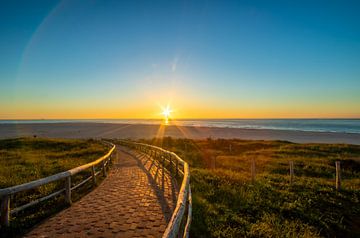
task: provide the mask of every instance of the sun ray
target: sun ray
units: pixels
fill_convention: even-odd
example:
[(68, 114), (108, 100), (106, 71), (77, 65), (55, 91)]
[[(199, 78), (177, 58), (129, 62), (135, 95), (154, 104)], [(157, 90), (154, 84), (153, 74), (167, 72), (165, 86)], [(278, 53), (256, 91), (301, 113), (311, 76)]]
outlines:
[(169, 105), (169, 103), (166, 107), (162, 107), (162, 114), (164, 117), (165, 126), (166, 125), (170, 124), (169, 123), (170, 115), (171, 117), (172, 110)]

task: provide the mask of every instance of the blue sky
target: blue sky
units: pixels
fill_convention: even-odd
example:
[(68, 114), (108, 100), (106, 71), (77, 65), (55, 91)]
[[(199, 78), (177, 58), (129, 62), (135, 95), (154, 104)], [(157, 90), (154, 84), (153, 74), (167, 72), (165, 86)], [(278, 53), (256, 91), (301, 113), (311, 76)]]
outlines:
[(0, 1), (0, 118), (145, 118), (158, 116), (159, 106), (170, 103), (177, 117), (204, 117), (208, 118), (221, 117), (251, 118), (282, 117), (360, 117), (360, 3), (356, 1), (197, 1), (196, 1)]

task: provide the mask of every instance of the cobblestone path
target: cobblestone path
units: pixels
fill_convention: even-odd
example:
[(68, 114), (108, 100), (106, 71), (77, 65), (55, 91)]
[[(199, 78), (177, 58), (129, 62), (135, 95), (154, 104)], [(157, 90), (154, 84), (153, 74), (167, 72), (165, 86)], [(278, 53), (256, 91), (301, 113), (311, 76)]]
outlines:
[(118, 154), (110, 171), (108, 176), (96, 189), (68, 208), (62, 211), (56, 215), (46, 220), (28, 233), (25, 237), (141, 237), (161, 237), (176, 205), (177, 189), (175, 183), (165, 171), (164, 175), (158, 163), (147, 156), (141, 153), (118, 146)]

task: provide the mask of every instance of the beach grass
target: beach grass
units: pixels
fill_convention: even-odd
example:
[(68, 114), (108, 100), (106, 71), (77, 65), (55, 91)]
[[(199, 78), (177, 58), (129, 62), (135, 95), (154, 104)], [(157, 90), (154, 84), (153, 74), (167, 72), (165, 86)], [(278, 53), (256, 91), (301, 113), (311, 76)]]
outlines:
[[(356, 145), (336, 144), (299, 144), (281, 141), (256, 141), (215, 139), (200, 140), (178, 139), (167, 137), (162, 139), (142, 140), (140, 141), (161, 146), (176, 153), (190, 164), (191, 172), (191, 184), (193, 195), (193, 219), (191, 230), (191, 237), (358, 237), (360, 233), (360, 146)], [(335, 161), (341, 161), (342, 189), (338, 192), (335, 188)], [(295, 178), (290, 186), (289, 161), (294, 161)], [(256, 166), (256, 178), (254, 184), (251, 180), (250, 167), (254, 158)]]
[[(281, 141), (260, 141), (213, 139), (200, 140), (180, 139), (166, 137), (161, 139), (139, 140), (143, 142), (154, 144), (175, 152), (189, 163), (191, 170), (191, 183), (193, 195), (193, 219), (190, 237), (355, 237), (360, 235), (360, 146), (341, 144), (299, 144)], [(27, 182), (63, 171), (94, 160), (106, 153), (108, 149), (98, 141), (90, 140), (47, 139), (33, 138), (0, 140), (0, 164), (1, 188), (7, 187)], [(12, 236), (21, 234), (42, 219), (66, 207), (63, 196), (29, 209), (13, 218), (10, 228), (2, 231), (1, 235)], [(52, 183), (30, 192), (18, 194), (12, 198), (13, 205), (19, 205), (57, 190), (64, 183)], [(342, 188), (339, 192), (335, 190), (335, 161), (341, 161)], [(289, 161), (294, 161), (295, 176), (293, 184), (289, 184)], [(74, 193), (74, 201), (93, 188), (89, 185)], [(250, 167), (254, 158), (256, 165), (256, 179), (254, 184), (251, 180)], [(87, 173), (81, 173), (75, 180), (90, 175)]]
[[(0, 140), (0, 188), (4, 188), (29, 182), (65, 171), (90, 162), (95, 160), (107, 153), (109, 148), (98, 141), (94, 140), (55, 139), (33, 138), (19, 138), (17, 139), (8, 139)], [(2, 235), (11, 236), (20, 234), (44, 218), (66, 207), (63, 196), (59, 196), (54, 199), (49, 200), (33, 207), (25, 210), (12, 218), (9, 228), (2, 228)], [(30, 191), (23, 192), (16, 194), (11, 197), (11, 207), (16, 207), (27, 203), (38, 198), (43, 197), (64, 187), (64, 181), (57, 181), (37, 188)], [(73, 193), (73, 200), (76, 200), (86, 193), (91, 190), (91, 186), (87, 185)], [(90, 171), (86, 171), (72, 177), (72, 181), (75, 183), (90, 175)]]

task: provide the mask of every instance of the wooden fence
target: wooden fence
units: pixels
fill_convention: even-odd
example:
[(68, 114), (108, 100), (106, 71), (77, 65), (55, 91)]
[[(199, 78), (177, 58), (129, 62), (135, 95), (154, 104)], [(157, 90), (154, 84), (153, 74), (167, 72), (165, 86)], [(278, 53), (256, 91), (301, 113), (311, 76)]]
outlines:
[(177, 200), (177, 204), (175, 209), (163, 235), (163, 238), (170, 238), (181, 237), (185, 238), (189, 237), (190, 226), (191, 222), (192, 214), (192, 197), (190, 183), (190, 178), (189, 165), (177, 155), (175, 153), (168, 151), (156, 146), (140, 143), (129, 141), (122, 140), (118, 143), (137, 150), (149, 155), (160, 162), (163, 170), (167, 167), (166, 169), (172, 174), (170, 175), (177, 177), (181, 175), (183, 176), (181, 186)]
[[(335, 187), (337, 191), (340, 191), (341, 189), (341, 163), (340, 161), (336, 161), (335, 164), (335, 169), (336, 167), (335, 174)], [(294, 169), (294, 161), (289, 161), (289, 167), (290, 185), (292, 185), (293, 184), (295, 176)], [(253, 183), (255, 182), (256, 172), (256, 166), (255, 159), (252, 159), (251, 162), (251, 179)], [(216, 162), (214, 158), (214, 163)]]
[[(116, 146), (108, 142), (102, 142), (108, 145), (110, 149), (108, 153), (95, 161), (54, 175), (27, 183), (6, 188), (0, 190), (1, 206), (0, 213), (0, 226), (9, 226), (10, 222), (10, 216), (19, 212), (25, 209), (35, 205), (59, 195), (64, 194), (66, 202), (71, 205), (72, 201), (71, 196), (71, 192), (76, 189), (83, 185), (87, 182), (91, 180), (96, 184), (96, 176), (102, 172), (105, 177), (107, 174), (106, 170), (109, 166), (111, 158), (115, 151)], [(17, 193), (26, 191), (60, 180), (65, 180), (65, 186), (61, 189), (46, 196), (35, 200), (16, 208), (11, 208), (10, 204), (11, 200), (11, 196)], [(92, 175), (87, 178), (79, 183), (73, 186), (71, 181), (71, 177), (91, 167)], [(96, 167), (99, 167), (100, 164), (100, 170), (96, 172)]]

